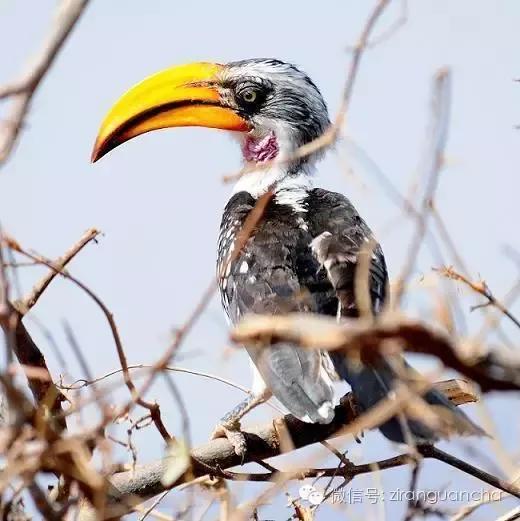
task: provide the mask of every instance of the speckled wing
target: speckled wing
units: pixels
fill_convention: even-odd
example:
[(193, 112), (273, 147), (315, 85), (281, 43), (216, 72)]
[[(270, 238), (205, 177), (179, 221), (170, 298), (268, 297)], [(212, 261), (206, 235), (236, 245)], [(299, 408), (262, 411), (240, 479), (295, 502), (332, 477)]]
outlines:
[[(364, 288), (368, 290), (367, 300), (373, 313), (378, 313), (382, 308), (387, 294), (388, 276), (382, 249), (375, 241), (371, 231), (348, 200), (343, 195), (316, 188), (311, 194), (309, 200), (309, 211), (313, 212), (312, 227), (311, 231), (313, 235), (312, 250), (331, 284), (334, 294), (334, 298), (328, 290), (320, 298), (319, 312), (331, 315), (338, 314), (338, 304), (341, 316), (348, 317), (359, 316), (357, 288)], [(397, 377), (392, 367), (384, 360), (374, 367), (351, 362), (343, 355), (331, 353), (331, 357), (337, 373), (349, 383), (362, 409), (368, 409), (387, 396), (389, 391), (393, 388)], [(432, 405), (446, 408), (453, 412), (452, 425), (453, 431), (462, 434), (485, 434), (461, 410), (456, 407), (443, 395), (434, 389), (424, 395), (425, 400)], [(437, 433), (419, 421), (409, 419), (407, 424), (416, 441), (433, 441), (438, 438)], [(393, 441), (404, 442), (405, 438), (400, 422), (395, 417), (379, 427), (384, 435)], [(364, 278), (368, 277), (367, 284), (355, 280), (360, 269)], [(402, 364), (403, 367), (413, 371), (403, 358), (395, 361)]]

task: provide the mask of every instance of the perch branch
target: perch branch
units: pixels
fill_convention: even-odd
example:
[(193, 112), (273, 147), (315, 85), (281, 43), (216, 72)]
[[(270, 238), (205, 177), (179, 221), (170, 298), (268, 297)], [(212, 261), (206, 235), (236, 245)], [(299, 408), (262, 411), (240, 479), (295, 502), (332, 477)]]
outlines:
[[(302, 422), (290, 415), (244, 431), (247, 442), (247, 451), (244, 461), (236, 454), (233, 447), (226, 438), (216, 439), (191, 450), (192, 465), (188, 472), (182, 475), (171, 487), (175, 487), (195, 478), (209, 474), (217, 475), (231, 479), (238, 477), (233, 473), (226, 473), (224, 469), (250, 462), (278, 456), (282, 453), (280, 438), (288, 434), (291, 438), (295, 450), (333, 437), (358, 416), (349, 395), (346, 395), (335, 410), (334, 420), (329, 424), (310, 424)], [(168, 457), (161, 460), (137, 467), (132, 471), (123, 472), (113, 475), (110, 479), (111, 486), (107, 496), (106, 519), (130, 512), (135, 505), (163, 492), (167, 488), (160, 482), (169, 464)], [(476, 396), (470, 393), (466, 385), (455, 380), (439, 383), (439, 389), (444, 389), (448, 398), (456, 404), (477, 400)], [(379, 462), (380, 468), (391, 468), (409, 462), (409, 455), (403, 455)], [(351, 476), (371, 471), (375, 468), (373, 463), (345, 468), (343, 472), (349, 472)], [(271, 472), (257, 475), (239, 474), (238, 479), (262, 480), (274, 478), (277, 473)], [(304, 469), (291, 472), (294, 478), (316, 475), (324, 470)], [(78, 517), (79, 521), (88, 521), (93, 518), (91, 508), (85, 504)], [(325, 471), (330, 475), (338, 472), (337, 467)]]

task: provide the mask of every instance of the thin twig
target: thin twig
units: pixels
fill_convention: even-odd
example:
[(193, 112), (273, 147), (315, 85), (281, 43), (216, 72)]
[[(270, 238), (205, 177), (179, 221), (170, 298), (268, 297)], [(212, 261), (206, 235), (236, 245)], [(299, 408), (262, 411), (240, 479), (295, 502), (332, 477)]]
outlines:
[[(68, 250), (60, 257), (53, 262), (54, 268), (37, 283), (26, 297), (21, 301), (17, 307), (24, 316), (37, 302), (40, 297), (59, 272), (63, 270), (78, 253), (90, 242), (96, 240), (96, 238), (100, 233), (97, 229), (91, 228), (85, 232), (81, 238)], [(35, 260), (31, 262), (38, 262)]]
[[(336, 409), (333, 421), (329, 424), (310, 424), (302, 422), (290, 415), (244, 431), (248, 448), (244, 460), (236, 454), (230, 442), (223, 437), (191, 450), (192, 464), (190, 471), (171, 486), (178, 486), (193, 478), (210, 474), (230, 479), (260, 481), (286, 479), (302, 479), (306, 477), (322, 475), (338, 475), (338, 468), (322, 469), (298, 469), (291, 471), (280, 471), (271, 467), (267, 473), (230, 473), (224, 469), (243, 463), (274, 457), (281, 453), (280, 432), (286, 432), (291, 438), (294, 449), (306, 446), (336, 436), (357, 417), (357, 412), (353, 410), (349, 398), (345, 397)], [(165, 488), (161, 482), (161, 477), (168, 465), (168, 459), (136, 467), (135, 472), (123, 472), (114, 475), (111, 479), (113, 487), (109, 490), (106, 516), (113, 515), (120, 515), (129, 511), (128, 502), (135, 504), (163, 492)], [(372, 472), (375, 467), (374, 463), (352, 466), (349, 462), (340, 468), (339, 475), (353, 476), (359, 474)], [(376, 463), (380, 470), (407, 464), (411, 461), (408, 453)], [(475, 475), (473, 466), (469, 472)], [(489, 475), (481, 475), (489, 481)], [(440, 456), (431, 452), (431, 457)], [(508, 484), (498, 482), (506, 488)], [(79, 521), (83, 520), (80, 512)]]
[(466, 462), (431, 445), (424, 445), (419, 447), (419, 451), (424, 457), (437, 460), (447, 464), (492, 486), (516, 497), (520, 499), (520, 489), (515, 485), (482, 470)]
[[(520, 320), (514, 316), (510, 310), (500, 301), (496, 298), (488, 286), (485, 281), (475, 282), (470, 280), (469, 278), (458, 272), (452, 267), (435, 268), (434, 270), (440, 273), (450, 279), (461, 282), (477, 293), (487, 299), (487, 305), (490, 305), (496, 308), (509, 319), (520, 329)], [(483, 305), (473, 306), (473, 309), (477, 309)]]
[[(195, 370), (176, 366), (167, 366), (163, 370), (195, 375), (217, 381), (239, 390), (250, 395), (250, 391), (245, 387), (235, 383), (229, 380), (210, 373)], [(60, 385), (60, 388), (67, 390), (76, 390), (97, 383), (122, 372), (122, 369), (116, 369), (94, 379), (79, 379), (68, 385)], [(145, 369), (149, 369), (153, 368), (153, 365), (142, 364), (128, 365), (128, 370)]]
[(46, 37), (38, 54), (33, 60), (29, 69), (22, 77), (12, 83), (0, 87), (0, 99), (10, 97), (14, 98), (0, 134), (0, 166), (7, 160), (16, 143), (18, 135), (24, 124), (24, 120), (30, 106), (33, 97), (41, 82), (51, 67), (64, 44), (90, 0), (62, 0), (57, 8), (55, 17), (49, 33)]
[(418, 460), (413, 462), (409, 489), (410, 493), (409, 498), (407, 512), (405, 516), (404, 521), (411, 521), (415, 515), (419, 506), (416, 493), (418, 484), (419, 474), (421, 466), (421, 462), (422, 461)]
[(142, 515), (140, 516), (139, 517), (138, 521), (144, 521), (152, 512), (162, 501), (168, 494), (171, 490), (168, 490), (164, 492), (154, 501), (152, 503), (147, 509), (143, 511)]
[(124, 381), (131, 394), (133, 402), (149, 410), (156, 426), (163, 439), (167, 442), (173, 439), (162, 421), (159, 404), (146, 402), (139, 394), (129, 374), (127, 361), (122, 342), (115, 320), (112, 313), (99, 296), (85, 284), (65, 271), (62, 267), (55, 265), (53, 262), (38, 254), (32, 253), (22, 248), (19, 244), (14, 241), (10, 241), (10, 247), (20, 254), (40, 263), (45, 265), (58, 274), (72, 282), (85, 292), (98, 306), (107, 320), (116, 348), (120, 363), (123, 370)]
[(461, 508), (456, 514), (451, 517), (449, 521), (461, 521), (465, 519), (471, 515), (475, 511), (484, 505), (488, 504), (492, 502), (498, 501), (499, 499), (494, 497), (490, 495), (489, 498), (485, 496), (478, 501), (469, 504)]
[(425, 166), (426, 186), (421, 206), (421, 211), (417, 221), (415, 234), (411, 242), (405, 265), (397, 281), (394, 302), (395, 307), (399, 304), (405, 291), (407, 281), (413, 271), (419, 250), (427, 230), (428, 217), (431, 205), (437, 186), (444, 159), (444, 151), (447, 140), (450, 111), (451, 77), (449, 69), (443, 68), (436, 73), (434, 79), (431, 114), (431, 121), (429, 127), (429, 139), (424, 162)]
[(6, 364), (9, 365), (12, 361), (13, 352), (16, 350), (16, 340), (15, 336), (16, 324), (16, 312), (9, 301), (10, 293), (10, 286), (6, 268), (4, 261), (4, 254), (3, 250), (4, 244), (4, 237), (2, 228), (0, 226), (0, 328), (4, 331), (6, 351)]

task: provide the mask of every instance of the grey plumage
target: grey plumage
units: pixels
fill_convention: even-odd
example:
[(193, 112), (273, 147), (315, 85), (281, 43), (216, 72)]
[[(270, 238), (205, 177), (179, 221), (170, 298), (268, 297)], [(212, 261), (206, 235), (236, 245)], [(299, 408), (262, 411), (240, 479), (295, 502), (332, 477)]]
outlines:
[[(343, 195), (314, 188), (308, 192), (302, 203), (303, 212), (297, 212), (289, 205), (278, 204), (275, 199), (269, 204), (262, 220), (242, 251), (231, 264), (228, 274), (220, 279), (222, 300), (232, 322), (236, 323), (245, 313), (281, 314), (295, 311), (304, 312), (309, 311), (331, 315), (337, 315), (339, 304), (342, 317), (356, 317), (358, 313), (355, 291), (355, 280), (360, 254), (374, 240), (371, 231), (348, 200)], [(285, 344), (264, 350), (248, 349), (249, 354), (272, 392), (295, 416), (315, 422), (330, 421), (331, 417), (318, 412), (323, 403), (332, 403), (332, 390), (329, 379), (325, 378), (319, 351), (303, 350)], [(387, 396), (397, 378), (393, 369), (384, 361), (373, 367), (352, 363), (342, 355), (332, 354), (331, 359), (338, 374), (349, 383), (362, 409), (366, 410)], [(220, 236), (219, 267), (226, 259), (225, 245), (233, 244), (234, 236), (229, 230), (238, 231), (255, 204), (256, 200), (244, 191), (232, 197), (225, 209)], [(385, 260), (380, 246), (374, 242), (373, 247), (364, 253), (369, 256), (369, 285), (371, 308), (375, 313), (380, 310), (386, 298), (388, 281)], [(439, 405), (452, 411), (454, 432), (465, 434), (483, 434), (481, 430), (437, 391), (431, 390), (424, 397), (431, 405)], [(417, 442), (434, 441), (438, 435), (421, 422), (410, 418), (408, 425)], [(383, 434), (393, 441), (403, 442), (405, 438), (400, 422), (394, 417), (380, 427)]]

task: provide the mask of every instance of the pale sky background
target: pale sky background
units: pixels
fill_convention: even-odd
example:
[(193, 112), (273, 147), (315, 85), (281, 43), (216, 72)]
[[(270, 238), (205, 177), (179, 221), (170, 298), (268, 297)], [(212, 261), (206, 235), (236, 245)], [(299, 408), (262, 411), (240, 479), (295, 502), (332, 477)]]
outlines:
[[(118, 148), (94, 166), (88, 161), (99, 123), (112, 103), (131, 85), (165, 66), (198, 60), (223, 62), (253, 57), (275, 57), (301, 65), (319, 86), (333, 115), (338, 106), (349, 57), (347, 47), (355, 42), (374, 3), (357, 1), (193, 2), (115, 0), (93, 1), (37, 94), (18, 149), (0, 173), (1, 226), (24, 245), (53, 258), (60, 255), (92, 225), (105, 232), (98, 245), (88, 246), (71, 265), (71, 272), (97, 292), (115, 314), (130, 363), (149, 363), (157, 359), (169, 343), (171, 331), (183, 323), (214, 274), (216, 241), (221, 213), (231, 189), (220, 179), (240, 166), (236, 143), (222, 132), (205, 129), (179, 129), (149, 134)], [(517, 1), (427, 0), (410, 2), (407, 24), (388, 40), (368, 52), (362, 62), (349, 116), (348, 134), (404, 194), (416, 174), (424, 142), (432, 75), (445, 64), (453, 71), (453, 106), (447, 157), (436, 202), (475, 278), (482, 274), (498, 296), (504, 294), (516, 281), (518, 267), (504, 255), (503, 245), (520, 246), (516, 232), (520, 218), (518, 169), (519, 161), (520, 85), (512, 80), (520, 75), (520, 5)], [(376, 169), (360, 151), (344, 142), (332, 153), (320, 165), (317, 185), (347, 193), (381, 240), (392, 277), (397, 275), (407, 252), (411, 229), (373, 175)], [(62, 280), (53, 282), (32, 314), (51, 331), (66, 359), (72, 378), (84, 377), (63, 334), (63, 319), (72, 327), (95, 376), (119, 367), (108, 327), (98, 308), (77, 288)], [(48, 0), (0, 0), (0, 83), (14, 78), (41, 43), (56, 2)], [(226, 349), (228, 332), (219, 300), (215, 298), (181, 348), (179, 365), (215, 373), (248, 386), (250, 380), (245, 353)], [(194, 376), (173, 376), (189, 407), (193, 443), (205, 442), (217, 420), (243, 398), (238, 391)], [(502, 442), (513, 456), (501, 461), (518, 464), (519, 421), (517, 395), (486, 397)], [(423, 469), (419, 488), (446, 487), (460, 492), (486, 489), (485, 485), (441, 464), (428, 462)], [(336, 443), (358, 463), (392, 455), (397, 451), (379, 433), (370, 433), (361, 446), (344, 439)], [(489, 441), (456, 441), (440, 446), (494, 472), (499, 472)], [(167, 388), (160, 382), (148, 396), (160, 401), (166, 425), (175, 433), (180, 433), (179, 415)], [(162, 440), (152, 428), (136, 435), (140, 463), (162, 456)], [(397, 469), (382, 473), (382, 482), (387, 491), (408, 487), (409, 470)], [(63, 370), (39, 328), (27, 319), (27, 324), (44, 351), (55, 376)], [(365, 498), (362, 504), (348, 507), (349, 519), (384, 519)], [(282, 498), (260, 511), (260, 519), (286, 519), (291, 515)], [(408, 311), (427, 318), (431, 305), (425, 296), (407, 299)], [(502, 505), (482, 508), (471, 519), (488, 520), (516, 504), (510, 499)], [(400, 16), (401, 3), (394, 1), (375, 30), (380, 34)], [(425, 249), (418, 259), (417, 281), (439, 263)], [(23, 288), (28, 289), (43, 271), (27, 267), (19, 272)], [(262, 485), (234, 486), (237, 502), (250, 498)], [(170, 512), (182, 509), (184, 497), (173, 491), (164, 502)], [(387, 519), (398, 519), (407, 506), (386, 501)], [(317, 519), (345, 519), (345, 514), (326, 504)], [(271, 415), (267, 406), (246, 418), (246, 425)], [(352, 489), (378, 486), (371, 477), (355, 479)], [(468, 318), (470, 331), (475, 331), (481, 319), (477, 312)], [(465, 314), (478, 299), (472, 297), (463, 301)], [(477, 419), (479, 408), (469, 405), (464, 409)], [(465, 502), (461, 502), (436, 506), (455, 509)], [(354, 167), (353, 175), (346, 175), (345, 162)], [(113, 400), (128, 396), (123, 389)]]

